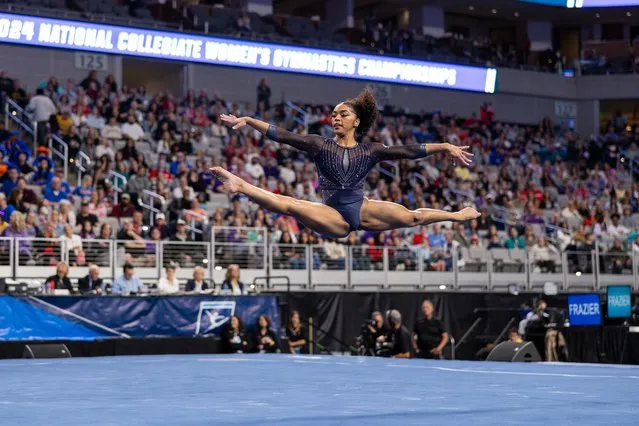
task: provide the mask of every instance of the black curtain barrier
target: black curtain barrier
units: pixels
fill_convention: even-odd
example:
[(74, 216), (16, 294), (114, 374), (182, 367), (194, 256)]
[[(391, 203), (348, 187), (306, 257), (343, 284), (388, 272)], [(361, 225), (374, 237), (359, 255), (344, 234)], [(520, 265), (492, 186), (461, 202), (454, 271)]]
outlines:
[[(475, 360), (477, 351), (496, 337), (512, 317), (516, 319), (511, 326), (518, 327), (521, 316), (520, 311), (524, 304), (531, 306), (536, 300), (543, 297), (551, 308), (567, 309), (567, 295), (545, 296), (535, 293), (517, 295), (480, 293), (412, 293), (296, 292), (280, 294), (281, 299), (289, 301), (289, 310), (298, 310), (304, 319), (312, 318), (316, 327), (329, 333), (314, 332), (318, 342), (334, 351), (341, 352), (341, 345), (332, 339), (331, 335), (351, 345), (360, 333), (362, 324), (376, 311), (384, 313), (390, 309), (398, 309), (402, 315), (403, 322), (410, 330), (421, 315), (421, 305), (424, 300), (431, 300), (435, 307), (435, 315), (442, 320), (448, 332), (458, 341), (478, 316), (483, 319), (465, 343), (457, 348), (456, 359)], [(639, 364), (639, 334), (628, 334), (626, 328), (617, 326), (612, 327), (572, 327), (564, 330), (572, 362), (598, 362), (617, 363), (622, 362)], [(543, 357), (543, 339), (536, 339), (535, 343)]]

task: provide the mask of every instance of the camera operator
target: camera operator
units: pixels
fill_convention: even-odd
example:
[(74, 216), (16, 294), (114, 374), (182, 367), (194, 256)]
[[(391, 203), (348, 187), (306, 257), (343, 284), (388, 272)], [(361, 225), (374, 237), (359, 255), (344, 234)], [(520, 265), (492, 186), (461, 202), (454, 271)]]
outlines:
[(444, 348), (447, 344), (449, 340), (448, 334), (446, 331), (442, 322), (434, 317), (434, 308), (431, 301), (426, 300), (422, 304), (422, 310), (424, 317), (417, 321), (413, 329), (414, 336), (413, 344), (418, 358), (431, 359), (439, 358)]
[(564, 361), (568, 358), (566, 341), (562, 332), (556, 329), (560, 321), (560, 313), (555, 309), (549, 309), (545, 300), (539, 300), (536, 309), (527, 314), (525, 323), (526, 335), (533, 334), (537, 331), (543, 330), (544, 338), (544, 343), (545, 361), (560, 361), (561, 357)]
[(391, 345), (390, 352), (390, 356), (393, 358), (411, 358), (411, 337), (410, 332), (401, 322), (402, 318), (400, 312), (397, 310), (391, 310), (388, 315), (388, 319), (391, 329), (389, 336)]
[(362, 326), (362, 334), (360, 338), (360, 353), (365, 355), (376, 356), (376, 344), (384, 342), (390, 330), (386, 324), (380, 311), (376, 311), (371, 315), (371, 319), (367, 320)]

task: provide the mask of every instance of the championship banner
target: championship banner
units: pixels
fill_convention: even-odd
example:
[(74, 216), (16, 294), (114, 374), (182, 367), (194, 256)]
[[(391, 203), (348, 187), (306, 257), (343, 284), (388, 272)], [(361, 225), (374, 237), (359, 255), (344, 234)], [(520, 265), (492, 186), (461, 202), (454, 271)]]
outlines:
[(263, 314), (268, 314), (275, 332), (279, 333), (280, 318), (279, 313), (278, 300), (277, 296), (169, 296), (123, 297), (112, 296), (98, 297), (71, 296), (67, 297), (52, 296), (33, 298), (18, 298), (41, 309), (92, 330), (98, 331), (111, 337), (168, 337), (218, 335), (224, 333), (232, 316), (237, 315), (242, 319), (246, 331), (250, 333), (256, 328), (258, 317)]
[(487, 93), (496, 93), (498, 77), (497, 69), (491, 68), (422, 61), (385, 56), (248, 41), (177, 32), (162, 31), (14, 14), (0, 13), (0, 43), (5, 43), (88, 52), (182, 61), (197, 63), (228, 66), (372, 81)]

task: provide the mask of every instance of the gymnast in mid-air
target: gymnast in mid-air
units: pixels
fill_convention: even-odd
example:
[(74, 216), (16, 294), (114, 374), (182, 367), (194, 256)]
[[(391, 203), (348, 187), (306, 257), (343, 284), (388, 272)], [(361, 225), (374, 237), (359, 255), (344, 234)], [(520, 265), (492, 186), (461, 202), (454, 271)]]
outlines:
[(236, 130), (249, 125), (275, 142), (287, 144), (305, 153), (315, 162), (319, 176), (319, 191), (324, 203), (310, 202), (272, 193), (249, 183), (220, 167), (210, 169), (228, 192), (243, 194), (262, 207), (276, 213), (291, 216), (300, 221), (307, 227), (326, 238), (343, 238), (353, 231), (361, 230), (379, 232), (445, 221), (461, 222), (479, 217), (480, 213), (470, 207), (454, 212), (424, 208), (410, 210), (397, 203), (367, 199), (364, 195), (364, 181), (370, 171), (378, 162), (405, 159), (419, 159), (435, 153), (446, 152), (466, 166), (471, 163), (473, 154), (468, 152), (468, 146), (457, 146), (446, 143), (415, 144), (389, 147), (381, 143), (359, 143), (357, 138), (366, 134), (375, 121), (378, 111), (374, 94), (366, 88), (356, 98), (347, 100), (337, 105), (332, 111), (332, 125), (335, 137), (327, 138), (317, 135), (304, 136), (287, 131), (251, 117), (239, 117), (223, 114), (220, 119)]

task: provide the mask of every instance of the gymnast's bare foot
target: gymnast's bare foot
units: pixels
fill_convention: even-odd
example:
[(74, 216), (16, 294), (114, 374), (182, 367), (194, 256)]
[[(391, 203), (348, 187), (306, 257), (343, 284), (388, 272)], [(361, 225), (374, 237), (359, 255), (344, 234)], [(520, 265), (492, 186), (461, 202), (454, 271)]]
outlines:
[(458, 217), (457, 220), (460, 221), (466, 221), (470, 220), (475, 219), (481, 216), (482, 215), (478, 211), (473, 208), (469, 207), (467, 207), (455, 213)]
[(227, 192), (234, 193), (241, 192), (244, 182), (242, 179), (234, 175), (227, 170), (221, 167), (214, 167), (209, 170), (222, 182), (224, 188)]

